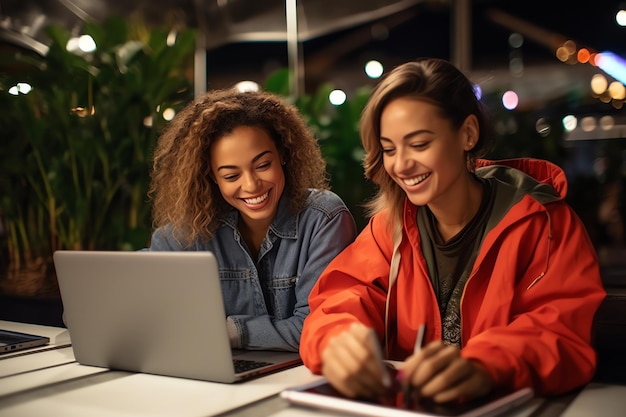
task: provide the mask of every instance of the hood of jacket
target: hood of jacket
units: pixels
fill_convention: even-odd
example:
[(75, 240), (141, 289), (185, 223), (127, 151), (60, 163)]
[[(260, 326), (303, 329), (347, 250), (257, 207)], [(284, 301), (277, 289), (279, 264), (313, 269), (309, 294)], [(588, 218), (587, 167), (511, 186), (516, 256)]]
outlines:
[(500, 182), (511, 186), (516, 189), (518, 194), (528, 194), (542, 204), (565, 199), (568, 187), (566, 176), (563, 170), (555, 164), (548, 161), (529, 158), (500, 160), (496, 161), (481, 159), (477, 161), (476, 175), (482, 178), (494, 178)]

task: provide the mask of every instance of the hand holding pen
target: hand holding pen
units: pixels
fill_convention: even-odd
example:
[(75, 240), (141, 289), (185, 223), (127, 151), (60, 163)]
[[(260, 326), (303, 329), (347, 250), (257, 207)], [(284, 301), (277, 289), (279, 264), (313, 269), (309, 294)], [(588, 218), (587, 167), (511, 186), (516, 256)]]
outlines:
[(491, 377), (484, 367), (476, 361), (462, 357), (460, 349), (456, 346), (446, 345), (441, 341), (433, 341), (423, 346), (423, 336), (419, 334), (426, 331), (420, 326), (413, 354), (407, 358), (399, 372), (399, 381), (403, 388), (404, 396), (404, 405), (410, 408), (412, 399), (420, 397), (427, 397), (438, 403), (453, 401), (464, 401), (485, 395), (491, 391), (493, 384)]
[(374, 330), (360, 323), (355, 323), (346, 330), (331, 339), (322, 353), (322, 373), (335, 389), (348, 397), (356, 397), (373, 398), (385, 394), (392, 385), (392, 379), (388, 369), (383, 360), (380, 342)]
[[(411, 408), (412, 399), (415, 394), (412, 389), (412, 386), (409, 379), (404, 381), (399, 381), (402, 387), (404, 407), (408, 409)], [(426, 324), (421, 324), (418, 329), (414, 346), (413, 352), (413, 356), (417, 354), (421, 349), (423, 345), (426, 331)], [(398, 372), (398, 378), (404, 377), (404, 371)]]

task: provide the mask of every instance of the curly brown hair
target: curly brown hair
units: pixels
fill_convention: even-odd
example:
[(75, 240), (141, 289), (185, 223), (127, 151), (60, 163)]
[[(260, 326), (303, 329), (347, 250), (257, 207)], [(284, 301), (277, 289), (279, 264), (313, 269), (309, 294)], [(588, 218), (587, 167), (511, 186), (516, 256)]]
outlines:
[(380, 141), (380, 121), (382, 112), (388, 103), (397, 98), (406, 97), (424, 101), (436, 106), (443, 117), (450, 121), (454, 128), (459, 128), (468, 116), (473, 114), (477, 117), (479, 125), (479, 137), (476, 145), (467, 154), (468, 170), (474, 172), (476, 159), (486, 155), (493, 147), (494, 141), (486, 107), (476, 96), (474, 86), (464, 74), (448, 61), (435, 58), (420, 58), (396, 67), (376, 85), (361, 115), (360, 126), (361, 140), (366, 153), (363, 162), (366, 177), (374, 182), (378, 187), (377, 195), (367, 204), (370, 216), (388, 208), (393, 214), (394, 221), (401, 221), (405, 193), (384, 169), (382, 147)]
[(180, 241), (190, 245), (196, 238), (209, 239), (214, 235), (221, 214), (233, 208), (223, 199), (218, 187), (211, 178), (210, 153), (211, 144), (240, 126), (260, 127), (268, 132), (284, 162), (285, 184), (284, 192), (289, 201), (291, 209), (296, 212), (303, 208), (310, 188), (329, 189), (329, 182), (325, 161), (318, 143), (302, 116), (295, 107), (282, 98), (267, 92), (242, 92), (234, 89), (211, 90), (185, 106), (167, 126), (158, 140), (154, 153), (150, 187), (148, 193), (153, 203), (153, 228), (171, 224), (173, 235)]

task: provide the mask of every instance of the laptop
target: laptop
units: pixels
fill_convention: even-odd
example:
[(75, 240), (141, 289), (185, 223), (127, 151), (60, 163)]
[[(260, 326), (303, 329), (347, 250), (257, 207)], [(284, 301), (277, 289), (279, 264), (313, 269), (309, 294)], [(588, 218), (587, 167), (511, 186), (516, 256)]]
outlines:
[(0, 329), (0, 354), (20, 351), (35, 347), (46, 345), (50, 342), (49, 337), (38, 335), (2, 329)]
[(301, 364), (298, 352), (231, 350), (226, 327), (226, 319), (216, 258), (211, 252), (89, 251), (60, 250), (55, 252), (53, 256), (65, 318), (75, 357), (80, 364), (120, 370), (227, 383), (240, 381)]

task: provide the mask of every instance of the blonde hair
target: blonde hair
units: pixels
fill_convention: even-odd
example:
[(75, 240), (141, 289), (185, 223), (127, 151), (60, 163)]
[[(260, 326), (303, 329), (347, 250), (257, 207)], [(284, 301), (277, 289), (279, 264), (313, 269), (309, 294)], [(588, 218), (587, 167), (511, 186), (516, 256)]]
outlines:
[(384, 170), (382, 148), (380, 142), (380, 120), (383, 110), (390, 101), (402, 97), (406, 97), (424, 101), (434, 105), (439, 109), (441, 116), (448, 119), (457, 130), (469, 115), (474, 114), (479, 121), (479, 135), (478, 142), (468, 154), (468, 170), (473, 171), (476, 159), (483, 156), (491, 149), (493, 142), (485, 108), (475, 95), (474, 87), (462, 72), (445, 60), (433, 58), (423, 58), (401, 65), (395, 68), (376, 85), (362, 113), (360, 123), (360, 134), (365, 153), (363, 164), (366, 177), (374, 182), (378, 187), (377, 194), (366, 205), (369, 215), (373, 215), (383, 210), (390, 209), (392, 222), (402, 222), (403, 205), (406, 197), (404, 192)]
[(284, 192), (293, 211), (297, 213), (304, 205), (310, 188), (329, 189), (326, 167), (319, 145), (298, 110), (279, 97), (267, 92), (240, 92), (234, 89), (212, 90), (185, 106), (167, 126), (158, 141), (154, 152), (150, 186), (148, 194), (153, 203), (153, 228), (171, 224), (175, 238), (189, 245), (197, 238), (208, 239), (213, 237), (221, 215), (232, 209), (223, 198), (217, 186), (211, 178), (210, 153), (211, 144), (239, 126), (255, 126), (266, 130), (275, 143), (278, 151), (284, 161), (285, 185)]

